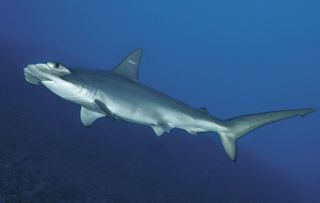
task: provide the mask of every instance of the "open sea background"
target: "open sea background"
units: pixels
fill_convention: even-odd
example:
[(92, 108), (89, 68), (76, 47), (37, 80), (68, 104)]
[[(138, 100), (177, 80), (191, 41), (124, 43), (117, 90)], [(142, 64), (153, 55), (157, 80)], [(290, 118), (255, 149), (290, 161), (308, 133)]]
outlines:
[(177, 202), (189, 203), (226, 202), (320, 202), (320, 113), (316, 112), (302, 119), (297, 117), (256, 130), (238, 141), (238, 159), (236, 163), (227, 159), (217, 134), (205, 133), (199, 136), (192, 136), (181, 130), (174, 130), (168, 135), (157, 138), (151, 128), (107, 119), (98, 120), (90, 130), (82, 126), (79, 117), (80, 107), (64, 101), (45, 89), (30, 85), (23, 78), (23, 68), (26, 64), (50, 61), (59, 61), (67, 67), (77, 67), (110, 70), (134, 48), (141, 47), (144, 51), (140, 72), (140, 78), (142, 82), (197, 107), (206, 106), (210, 113), (220, 118), (228, 118), (243, 114), (283, 109), (306, 107), (320, 108), (320, 1), (310, 0), (229, 0), (225, 1), (203, 0), (169, 1), (125, 0), (109, 1), (57, 0), (53, 1), (33, 0), (24, 1), (10, 0), (1, 0), (0, 13), (0, 202), (94, 202), (121, 203), (152, 202), (156, 203)]

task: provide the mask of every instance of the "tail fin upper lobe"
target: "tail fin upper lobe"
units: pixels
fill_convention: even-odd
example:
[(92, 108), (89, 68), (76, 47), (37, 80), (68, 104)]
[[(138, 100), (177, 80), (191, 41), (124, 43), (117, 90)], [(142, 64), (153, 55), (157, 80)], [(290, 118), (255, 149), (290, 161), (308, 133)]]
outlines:
[(282, 120), (297, 116), (303, 117), (308, 114), (317, 110), (309, 108), (310, 109), (304, 109), (286, 110), (270, 112), (261, 113), (245, 115), (237, 117), (232, 118), (221, 122), (223, 126), (224, 126), (226, 130), (220, 131), (218, 132), (225, 150), (229, 158), (234, 161), (236, 160), (236, 145), (237, 139), (250, 132), (265, 125), (273, 123)]

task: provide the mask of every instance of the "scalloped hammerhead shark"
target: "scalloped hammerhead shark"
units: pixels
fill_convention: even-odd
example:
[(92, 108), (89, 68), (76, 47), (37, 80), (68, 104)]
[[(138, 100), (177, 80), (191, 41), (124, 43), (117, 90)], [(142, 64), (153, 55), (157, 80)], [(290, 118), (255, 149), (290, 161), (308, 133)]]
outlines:
[(218, 133), (220, 137), (225, 151), (229, 158), (234, 161), (236, 160), (236, 143), (239, 138), (256, 129), (271, 123), (297, 116), (304, 116), (315, 111), (313, 108), (293, 109), (244, 115), (225, 120), (219, 119), (209, 114), (205, 108), (195, 108), (185, 103), (145, 85), (140, 82), (138, 74), (142, 51), (141, 49), (136, 49), (127, 56), (120, 64), (110, 71), (67, 68), (61, 64), (52, 62), (27, 65), (24, 69), (24, 75), (26, 80), (30, 83), (36, 85), (43, 85), (57, 95), (65, 99), (81, 106), (81, 110), (80, 114), (83, 125), (88, 127), (92, 125), (95, 120), (104, 117), (109, 117), (151, 127), (158, 137), (166, 132), (169, 133), (171, 129), (176, 128), (182, 129), (191, 134), (196, 135), (201, 132), (213, 131)]

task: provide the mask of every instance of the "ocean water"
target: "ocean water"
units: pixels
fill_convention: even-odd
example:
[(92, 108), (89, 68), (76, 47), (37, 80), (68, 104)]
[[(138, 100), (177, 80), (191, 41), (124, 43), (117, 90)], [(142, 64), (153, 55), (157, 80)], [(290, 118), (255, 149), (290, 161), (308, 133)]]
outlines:
[(217, 134), (208, 132), (195, 137), (180, 130), (175, 130), (161, 137), (156, 137), (151, 128), (107, 119), (98, 120), (91, 128), (82, 127), (79, 116), (80, 107), (59, 98), (44, 88), (31, 85), (24, 80), (23, 68), (26, 64), (50, 61), (59, 61), (67, 67), (77, 67), (110, 70), (132, 50), (139, 47), (144, 49), (140, 72), (140, 78), (142, 82), (197, 107), (206, 106), (212, 115), (224, 119), (243, 114), (293, 108), (310, 107), (320, 109), (320, 2), (310, 0), (277, 0), (211, 1), (207, 0), (167, 1), (128, 0), (106, 1), (59, 0), (51, 1), (30, 0), (26, 1), (2, 0), (0, 10), (0, 202), (98, 202), (119, 203), (153, 202), (157, 203), (258, 202), (320, 202), (320, 113), (316, 112), (304, 118), (293, 118), (256, 130), (238, 141), (238, 159), (235, 163), (229, 160), (225, 154)]

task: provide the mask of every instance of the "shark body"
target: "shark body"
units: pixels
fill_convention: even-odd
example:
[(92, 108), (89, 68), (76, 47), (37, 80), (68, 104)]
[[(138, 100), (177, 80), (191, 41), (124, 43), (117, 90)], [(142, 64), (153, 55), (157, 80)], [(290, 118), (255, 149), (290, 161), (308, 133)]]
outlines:
[(214, 117), (204, 108), (195, 108), (185, 103), (151, 88), (143, 84), (139, 81), (139, 67), (142, 53), (141, 49), (137, 49), (132, 52), (116, 67), (110, 71), (103, 71), (79, 69), (67, 68), (60, 64), (51, 62), (36, 64), (30, 64), (24, 68), (24, 74), (27, 81), (36, 85), (43, 85), (57, 95), (65, 99), (81, 106), (80, 118), (83, 124), (88, 127), (92, 125), (95, 120), (104, 117), (109, 117), (133, 123), (150, 126), (158, 136), (166, 132), (169, 133), (171, 129), (176, 128), (182, 129), (193, 135), (202, 132), (213, 131), (219, 134), (228, 157), (232, 160), (236, 160), (236, 141), (242, 136), (258, 128), (270, 123), (296, 116), (304, 116), (316, 110), (309, 108), (277, 111), (246, 115), (233, 118), (226, 120), (222, 120)]

